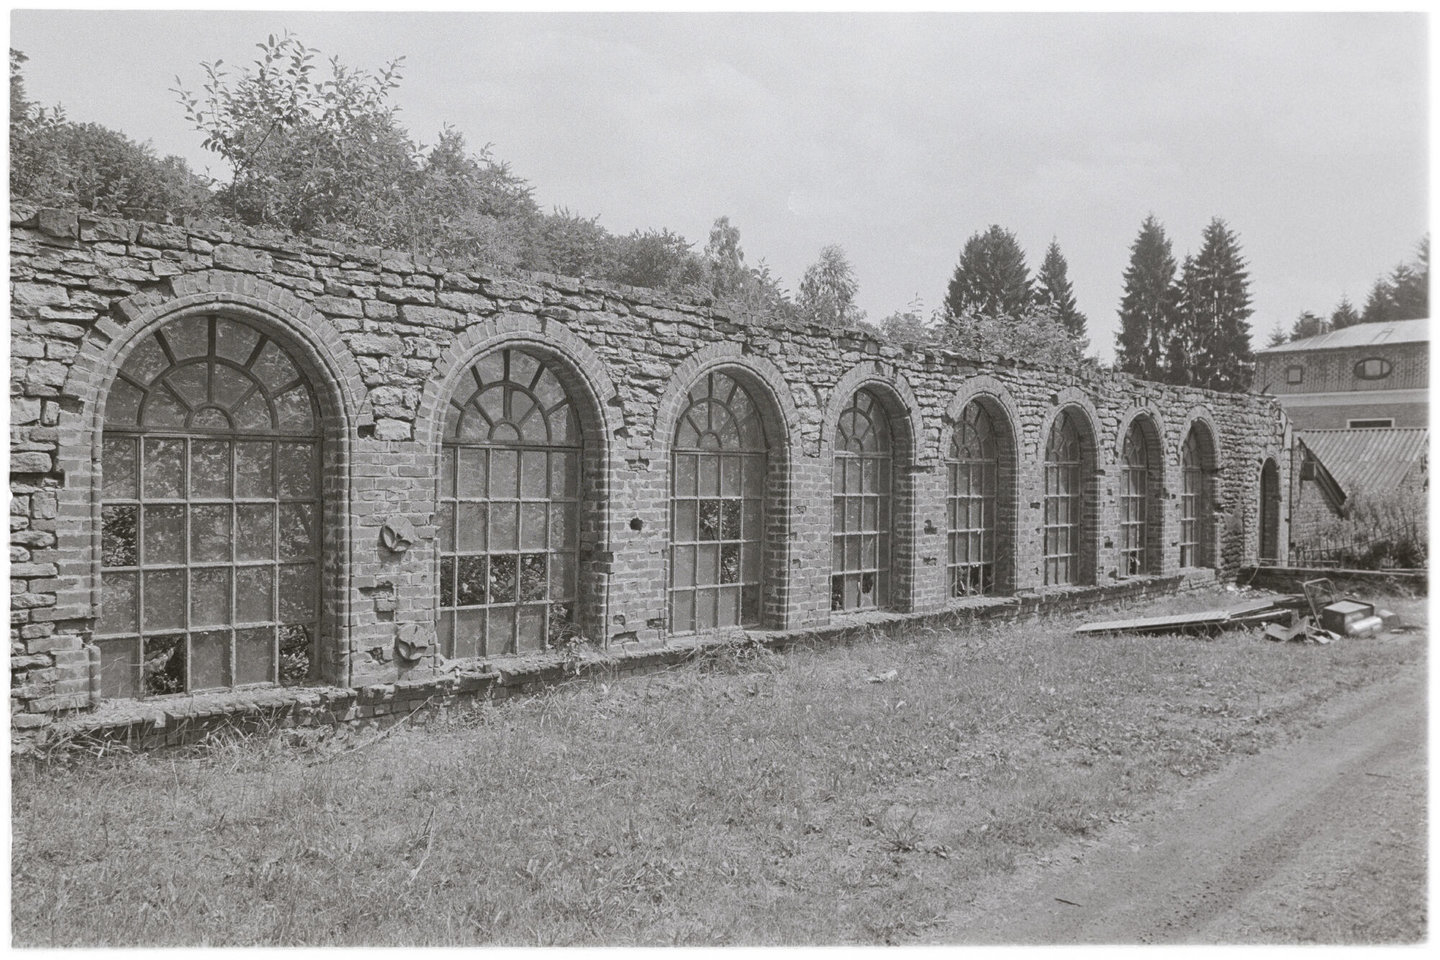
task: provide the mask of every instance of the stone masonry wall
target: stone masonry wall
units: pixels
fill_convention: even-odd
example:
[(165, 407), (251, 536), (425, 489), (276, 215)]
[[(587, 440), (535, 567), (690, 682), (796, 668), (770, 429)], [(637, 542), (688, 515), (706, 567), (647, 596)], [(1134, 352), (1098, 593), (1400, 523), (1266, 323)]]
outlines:
[[(396, 253), (214, 223), (164, 224), (93, 218), (67, 211), (12, 209), (11, 476), (12, 714), (16, 726), (35, 726), (57, 711), (89, 708), (98, 701), (97, 655), (88, 641), (99, 599), (99, 426), (106, 392), (128, 348), (158, 325), (191, 312), (230, 313), (285, 340), (319, 392), (325, 421), (324, 619), (317, 653), (324, 682), (349, 687), (434, 676), (442, 666), (434, 650), (413, 663), (396, 659), (397, 637), (433, 639), (437, 605), (436, 502), (441, 425), (450, 393), (477, 358), (500, 346), (520, 346), (556, 365), (578, 409), (585, 443), (581, 543), (581, 624), (590, 641), (617, 651), (666, 646), (670, 443), (689, 388), (705, 373), (721, 369), (744, 381), (763, 402), (770, 449), (762, 626), (785, 631), (833, 623), (829, 600), (831, 452), (837, 417), (856, 389), (867, 386), (883, 399), (895, 441), (896, 475), (892, 608), (905, 613), (946, 608), (945, 457), (953, 426), (969, 401), (980, 400), (1011, 429), (1015, 463), (999, 506), (1002, 528), (1013, 531), (1013, 566), (999, 578), (1016, 595), (1042, 594), (1043, 453), (1050, 426), (1063, 408), (1079, 413), (1091, 450), (1087, 523), (1094, 532), (1082, 564), (1097, 585), (1119, 582), (1119, 450), (1133, 417), (1145, 417), (1163, 470), (1157, 490), (1160, 556), (1148, 575), (1178, 573), (1181, 445), (1196, 423), (1213, 436), (1215, 511), (1207, 520), (1212, 565), (1227, 576), (1258, 555), (1259, 473), (1266, 458), (1279, 464), (1282, 491), (1290, 490), (1290, 426), (1272, 399), (1167, 386), (1112, 373), (976, 360), (931, 350), (906, 351), (858, 332), (764, 323), (707, 303), (667, 300), (648, 291), (545, 275), (504, 275)], [(402, 554), (381, 545), (381, 526), (411, 523), (416, 542)], [(1279, 543), (1288, 542), (1283, 508)]]

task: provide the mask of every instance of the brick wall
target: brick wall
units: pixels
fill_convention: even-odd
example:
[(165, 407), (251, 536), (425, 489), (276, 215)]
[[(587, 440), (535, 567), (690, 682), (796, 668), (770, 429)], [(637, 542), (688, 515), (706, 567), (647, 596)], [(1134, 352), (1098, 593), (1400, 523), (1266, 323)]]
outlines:
[[(966, 402), (983, 401), (1008, 432), (1015, 462), (1003, 469), (998, 511), (1008, 538), (1000, 584), (1025, 596), (1042, 591), (1043, 456), (1049, 427), (1063, 408), (1076, 412), (1088, 433), (1084, 547), (1080, 565), (1086, 580), (1105, 586), (1118, 580), (1119, 449), (1136, 416), (1158, 446), (1154, 575), (1177, 573), (1181, 444), (1196, 424), (1211, 437), (1215, 512), (1206, 525), (1222, 576), (1255, 559), (1258, 544), (1259, 472), (1267, 457), (1281, 465), (1281, 490), (1290, 489), (1289, 426), (1272, 399), (1152, 384), (1112, 373), (976, 360), (941, 352), (901, 350), (859, 332), (767, 324), (707, 303), (668, 300), (647, 291), (544, 275), (503, 275), (395, 253), (213, 223), (159, 224), (84, 217), (66, 211), (17, 209), (12, 210), (12, 714), (18, 726), (40, 724), (53, 711), (92, 707), (98, 698), (91, 636), (99, 600), (99, 421), (108, 388), (128, 350), (158, 325), (198, 312), (232, 315), (284, 342), (319, 394), (325, 446), (323, 615), (317, 655), (321, 681), (347, 687), (431, 678), (441, 666), (433, 650), (412, 664), (395, 657), (397, 635), (433, 637), (437, 606), (437, 485), (441, 430), (450, 395), (478, 358), (503, 346), (524, 348), (553, 364), (577, 408), (584, 436), (579, 621), (588, 638), (615, 651), (666, 646), (670, 445), (690, 387), (705, 373), (725, 370), (758, 397), (770, 447), (766, 487), (763, 627), (788, 630), (830, 624), (831, 451), (838, 414), (860, 386), (880, 396), (894, 436), (896, 482), (892, 606), (902, 612), (937, 612), (948, 605), (944, 450)], [(417, 539), (404, 553), (381, 545), (381, 527), (409, 521)]]

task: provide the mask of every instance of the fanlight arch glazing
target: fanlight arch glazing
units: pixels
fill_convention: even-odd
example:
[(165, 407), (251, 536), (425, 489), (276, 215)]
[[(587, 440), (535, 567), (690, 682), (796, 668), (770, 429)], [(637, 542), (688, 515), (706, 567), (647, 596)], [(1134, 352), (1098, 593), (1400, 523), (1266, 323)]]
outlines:
[(832, 611), (860, 610), (884, 607), (889, 601), (891, 559), (890, 536), (893, 470), (891, 435), (887, 416), (879, 398), (870, 389), (858, 389), (838, 418), (834, 445), (832, 515)]
[(96, 625), (104, 695), (125, 697), (202, 690), (258, 683), (300, 683), (312, 678), (313, 648), (319, 629), (322, 501), (320, 415), (312, 385), (283, 344), (248, 323), (222, 315), (188, 315), (161, 326), (135, 344), (106, 393), (102, 442), (101, 612)]
[(678, 418), (672, 456), (670, 591), (670, 620), (673, 633), (688, 633), (719, 627), (757, 625), (761, 620), (760, 600), (763, 583), (764, 509), (769, 446), (759, 408), (747, 387), (735, 377), (719, 371), (703, 375), (689, 392), (687, 406)]
[(1081, 573), (1083, 506), (1082, 466), (1085, 454), (1085, 437), (1073, 411), (1067, 408), (1056, 419), (1047, 438), (1044, 469), (1044, 582), (1048, 585), (1066, 585), (1076, 583)]
[(994, 593), (996, 581), (995, 567), (1001, 446), (996, 424), (988, 410), (978, 401), (973, 401), (965, 407), (953, 434), (946, 462), (948, 476), (947, 509), (949, 548), (949, 569), (948, 586), (950, 598)]
[(445, 656), (459, 658), (540, 651), (574, 634), (578, 575), (580, 478), (582, 441), (575, 405), (553, 363), (521, 348), (501, 348), (478, 358), (456, 386), (450, 398), (442, 444), (439, 508), (439, 644)]
[(1212, 537), (1207, 520), (1214, 508), (1210, 477), (1206, 468), (1213, 456), (1209, 438), (1203, 426), (1197, 424), (1190, 429), (1182, 449), (1182, 481), (1179, 564), (1183, 567), (1199, 567), (1213, 564), (1211, 542)]
[(1150, 507), (1151, 469), (1150, 447), (1138, 416), (1132, 421), (1122, 444), (1121, 470), (1120, 521), (1121, 543), (1120, 556), (1123, 576), (1135, 576), (1150, 572)]

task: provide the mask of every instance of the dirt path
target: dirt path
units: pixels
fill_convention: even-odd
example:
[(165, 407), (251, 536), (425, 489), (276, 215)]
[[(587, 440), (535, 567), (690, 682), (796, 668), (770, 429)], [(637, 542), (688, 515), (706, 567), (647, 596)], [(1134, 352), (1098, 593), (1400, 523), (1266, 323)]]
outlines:
[(956, 909), (931, 938), (937, 942), (1004, 943), (1057, 943), (1412, 942), (1425, 937), (1426, 803), (1424, 674), (1369, 687), (1335, 700), (1303, 736), (1238, 762), (1164, 799), (1168, 806), (1052, 853), (1048, 862), (1021, 868), (1015, 882)]

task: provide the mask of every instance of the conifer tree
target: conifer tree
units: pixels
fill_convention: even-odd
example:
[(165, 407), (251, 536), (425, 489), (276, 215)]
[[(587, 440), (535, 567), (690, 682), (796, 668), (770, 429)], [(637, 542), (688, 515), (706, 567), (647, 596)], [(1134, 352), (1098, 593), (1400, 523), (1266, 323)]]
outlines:
[(1116, 364), (1119, 369), (1145, 379), (1160, 380), (1167, 367), (1167, 347), (1176, 328), (1179, 293), (1176, 282), (1176, 265), (1170, 243), (1159, 221), (1151, 214), (1145, 220), (1131, 249), (1131, 258), (1125, 274), (1125, 290), (1119, 311), (1121, 328), (1117, 335)]
[(1168, 380), (1219, 390), (1243, 390), (1248, 386), (1253, 355), (1250, 342), (1251, 303), (1248, 273), (1235, 235), (1218, 216), (1205, 229), (1199, 254), (1187, 259), (1182, 278), (1179, 335), (1172, 340), (1167, 366)]
[(1038, 275), (1035, 296), (1036, 305), (1053, 310), (1055, 317), (1075, 339), (1084, 339), (1087, 319), (1077, 308), (1072, 286), (1068, 278), (1068, 264), (1060, 249), (1057, 241), (1052, 239)]
[(991, 225), (986, 232), (973, 234), (966, 242), (948, 287), (944, 307), (946, 320), (953, 325), (969, 315), (1017, 318), (1026, 312), (1033, 303), (1034, 294), (1024, 255), (1014, 234), (998, 225)]
[(1339, 330), (1360, 323), (1361, 319), (1360, 314), (1355, 309), (1348, 296), (1343, 296), (1330, 317), (1330, 329)]

